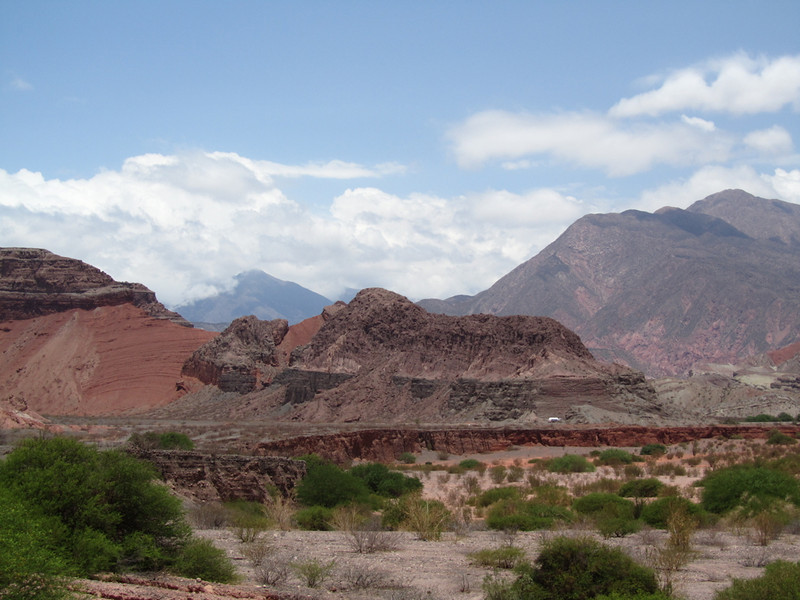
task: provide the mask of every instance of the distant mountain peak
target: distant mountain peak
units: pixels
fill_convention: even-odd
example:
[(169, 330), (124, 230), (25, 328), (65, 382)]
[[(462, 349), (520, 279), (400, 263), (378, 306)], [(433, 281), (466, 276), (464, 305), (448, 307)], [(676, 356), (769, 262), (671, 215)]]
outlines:
[(191, 322), (201, 324), (220, 324), (224, 326), (242, 316), (253, 315), (263, 320), (285, 319), (290, 323), (297, 323), (307, 318), (320, 314), (325, 306), (332, 304), (331, 300), (296, 283), (279, 279), (261, 270), (253, 269), (237, 274), (234, 278), (236, 283), (232, 291), (224, 292), (177, 307), (177, 311)]

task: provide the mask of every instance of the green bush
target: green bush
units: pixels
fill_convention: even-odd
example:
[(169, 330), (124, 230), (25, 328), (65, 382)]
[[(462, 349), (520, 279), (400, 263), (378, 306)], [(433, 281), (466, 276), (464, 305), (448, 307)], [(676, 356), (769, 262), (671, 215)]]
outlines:
[(48, 519), (37, 514), (10, 490), (0, 486), (0, 598), (12, 600), (54, 600), (68, 597), (66, 589), (67, 578), (72, 572), (69, 562), (55, 542), (52, 529), (58, 529), (60, 524), (53, 519)]
[(586, 515), (590, 515), (601, 512), (611, 506), (619, 507), (618, 512), (623, 513), (629, 513), (632, 519), (634, 508), (634, 503), (615, 494), (595, 492), (586, 495), (576, 499), (573, 503), (573, 509), (577, 512)]
[(490, 488), (478, 495), (471, 503), (478, 507), (487, 507), (501, 500), (521, 498), (521, 492), (520, 488), (512, 486), (505, 486), (503, 487)]
[(210, 540), (198, 538), (193, 538), (183, 547), (171, 569), (174, 573), (183, 577), (194, 578), (221, 583), (230, 583), (236, 580), (236, 574), (233, 565), (223, 550), (216, 548)]
[(664, 485), (661, 481), (656, 478), (648, 478), (644, 479), (637, 479), (626, 482), (618, 491), (618, 495), (625, 497), (641, 498), (652, 497), (656, 497)]
[(382, 515), (382, 526), (389, 530), (406, 529), (417, 533), (420, 539), (427, 541), (439, 540), (443, 531), (448, 527), (452, 519), (452, 515), (442, 502), (434, 500), (423, 500), (418, 493), (403, 496), (389, 502)]
[(778, 420), (776, 416), (771, 415), (763, 413), (753, 416), (749, 416), (744, 419), (745, 422), (774, 422)]
[(0, 487), (7, 489), (50, 523), (49, 530), (54, 544), (61, 548), (78, 574), (88, 575), (101, 570), (141, 569), (168, 564), (179, 547), (188, 539), (190, 531), (185, 521), (180, 501), (169, 494), (167, 488), (156, 483), (156, 471), (152, 465), (117, 451), (102, 451), (62, 437), (45, 440), (26, 440), (0, 464)]
[(595, 471), (595, 466), (583, 456), (571, 454), (566, 454), (563, 456), (554, 458), (548, 461), (547, 467), (550, 472), (565, 473), (574, 473), (591, 472)]
[(551, 528), (556, 520), (567, 522), (572, 521), (572, 515), (569, 510), (563, 507), (546, 504), (534, 501), (526, 501), (519, 498), (511, 498), (499, 501), (489, 510), (486, 520), (486, 526), (491, 529), (500, 530), (507, 530), (530, 531)]
[(746, 503), (750, 497), (765, 498), (769, 497), (787, 501), (800, 506), (800, 485), (796, 479), (787, 473), (768, 468), (749, 465), (738, 465), (710, 472), (699, 484), (703, 486), (702, 501), (703, 507), (710, 512), (720, 514), (731, 510)]
[(169, 432), (159, 433), (150, 431), (142, 434), (138, 433), (132, 434), (128, 440), (128, 444), (134, 447), (145, 449), (154, 449), (169, 450), (173, 449), (190, 450), (194, 450), (194, 442), (185, 434), (177, 432)]
[(409, 452), (402, 452), (398, 457), (398, 461), (404, 464), (415, 464), (418, 458), (413, 454)]
[(596, 464), (611, 466), (633, 463), (635, 458), (631, 453), (621, 449), (612, 448), (601, 451), (597, 458)]
[(295, 514), (295, 519), (299, 527), (306, 530), (327, 531), (334, 529), (331, 524), (334, 513), (334, 509), (321, 506), (313, 506), (298, 510)]
[(526, 554), (523, 549), (515, 546), (506, 544), (494, 549), (484, 549), (467, 554), (468, 558), (475, 564), (479, 566), (498, 569), (513, 569), (525, 559)]
[(787, 435), (776, 429), (771, 431), (766, 442), (767, 444), (776, 445), (789, 445), (796, 444), (798, 440)]
[(534, 564), (518, 568), (519, 576), (510, 586), (511, 598), (541, 600), (588, 600), (604, 594), (624, 597), (658, 593), (656, 577), (652, 570), (637, 563), (621, 550), (617, 548), (611, 548), (589, 538), (578, 538), (558, 537), (546, 542)]
[(379, 463), (368, 463), (353, 467), (349, 470), (350, 474), (362, 480), (367, 486), (370, 491), (384, 497), (398, 497), (406, 493), (420, 491), (423, 486), (421, 481), (414, 477), (406, 476), (397, 471), (391, 471), (386, 465)]
[(305, 476), (295, 489), (297, 499), (306, 506), (322, 506), (330, 508), (350, 503), (367, 503), (369, 499), (369, 488), (364, 480), (344, 471), (332, 463), (306, 458), (307, 466), (307, 471)]
[(716, 593), (713, 600), (797, 600), (800, 596), (800, 563), (793, 563), (785, 561), (776, 561), (766, 566), (765, 572), (762, 576), (752, 579), (734, 579), (731, 586)]
[(482, 462), (475, 459), (465, 459), (460, 462), (458, 466), (462, 469), (467, 470), (477, 470), (481, 469), (486, 466)]
[(669, 496), (661, 498), (649, 503), (645, 504), (642, 510), (641, 519), (646, 523), (652, 527), (663, 529), (667, 528), (670, 515), (674, 513), (678, 510), (684, 510), (686, 514), (695, 519), (700, 523), (708, 522), (708, 517), (701, 507), (687, 499), (679, 496)]
[(643, 446), (640, 450), (640, 455), (644, 455), (657, 456), (662, 455), (667, 453), (667, 448), (664, 444), (658, 443), (651, 443)]

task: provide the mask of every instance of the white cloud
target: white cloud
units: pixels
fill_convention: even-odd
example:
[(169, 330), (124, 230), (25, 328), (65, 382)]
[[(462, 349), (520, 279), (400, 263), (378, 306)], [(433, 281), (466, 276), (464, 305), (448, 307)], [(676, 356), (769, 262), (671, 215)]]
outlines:
[(698, 128), (698, 121), (660, 123), (623, 123), (595, 113), (568, 113), (536, 115), (493, 110), (478, 113), (451, 129), (448, 134), (459, 165), (465, 168), (477, 167), (490, 160), (517, 160), (530, 155), (549, 155), (556, 159), (584, 167), (602, 169), (612, 176), (623, 176), (643, 172), (659, 164), (678, 165), (694, 165), (727, 159), (733, 144), (732, 137), (722, 132), (712, 130), (706, 125)]
[(700, 110), (740, 114), (751, 114), (777, 111), (790, 104), (795, 110), (800, 109), (800, 55), (785, 56), (770, 60), (762, 57), (755, 59), (743, 53), (733, 55), (675, 71), (664, 77), (659, 88), (619, 101), (608, 113), (614, 117), (657, 116), (671, 111)]
[(800, 203), (800, 170), (786, 171), (782, 169), (776, 169), (773, 174), (759, 172), (750, 166), (725, 167), (719, 166), (708, 166), (698, 170), (685, 180), (676, 181), (643, 192), (635, 207), (647, 211), (653, 211), (664, 206), (671, 206), (685, 208), (694, 202), (714, 193), (727, 189), (742, 189), (756, 196), (767, 198), (775, 198), (790, 202)]
[(760, 153), (776, 155), (792, 152), (793, 146), (793, 141), (791, 136), (787, 130), (780, 126), (776, 125), (768, 129), (754, 131), (746, 135), (743, 140), (745, 144)]
[(708, 132), (712, 132), (716, 130), (716, 127), (713, 121), (709, 121), (698, 117), (689, 117), (686, 115), (682, 115), (681, 118), (682, 122)]
[(288, 197), (272, 180), (270, 165), (236, 155), (200, 152), (171, 156), (152, 154), (128, 158), (119, 170), (107, 170), (87, 179), (45, 179), (42, 174), (24, 170), (11, 174), (0, 169), (0, 237), (5, 245), (44, 247), (56, 253), (80, 259), (101, 268), (117, 279), (141, 282), (155, 290), (162, 301), (172, 306), (231, 286), (234, 274), (257, 267), (279, 278), (297, 282), (331, 297), (347, 287), (383, 286), (415, 298), (478, 292), (550, 242), (586, 209), (577, 199), (546, 188), (519, 195), (502, 190), (449, 198), (420, 194), (398, 196), (374, 187), (349, 188), (330, 200), (329, 211), (312, 210)]

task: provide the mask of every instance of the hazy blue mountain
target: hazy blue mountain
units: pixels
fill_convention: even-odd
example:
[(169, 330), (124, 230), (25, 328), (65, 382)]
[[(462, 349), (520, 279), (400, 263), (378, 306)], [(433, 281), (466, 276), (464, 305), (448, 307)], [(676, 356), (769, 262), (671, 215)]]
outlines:
[(260, 270), (251, 270), (240, 274), (235, 277), (237, 283), (233, 290), (176, 307), (176, 311), (188, 320), (196, 324), (227, 324), (238, 317), (252, 315), (264, 320), (283, 318), (293, 324), (320, 313), (325, 306), (332, 304), (331, 300), (319, 294), (292, 282), (280, 280)]

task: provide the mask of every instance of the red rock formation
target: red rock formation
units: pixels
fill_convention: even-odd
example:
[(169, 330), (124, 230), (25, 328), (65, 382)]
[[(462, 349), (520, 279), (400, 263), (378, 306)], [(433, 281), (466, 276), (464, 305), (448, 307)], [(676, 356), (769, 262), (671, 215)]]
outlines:
[(636, 447), (651, 443), (676, 444), (700, 439), (741, 437), (748, 439), (766, 438), (773, 429), (796, 437), (800, 430), (797, 425), (762, 426), (756, 425), (714, 426), (654, 428), (633, 426), (569, 428), (561, 426), (533, 429), (508, 427), (504, 428), (430, 429), (373, 429), (327, 435), (306, 436), (260, 443), (253, 450), (260, 455), (297, 456), (313, 453), (341, 463), (355, 459), (392, 462), (403, 452), (417, 453), (426, 449), (459, 455), (505, 451), (511, 446), (612, 447)]
[(25, 403), (31, 410), (46, 415), (86, 415), (119, 414), (161, 406), (201, 386), (199, 381), (181, 375), (181, 366), (192, 351), (213, 337), (216, 333), (180, 326), (170, 321), (154, 318), (130, 303), (113, 306), (102, 306), (89, 311), (74, 309), (29, 319), (4, 322), (0, 327), (0, 400), (16, 399)]

